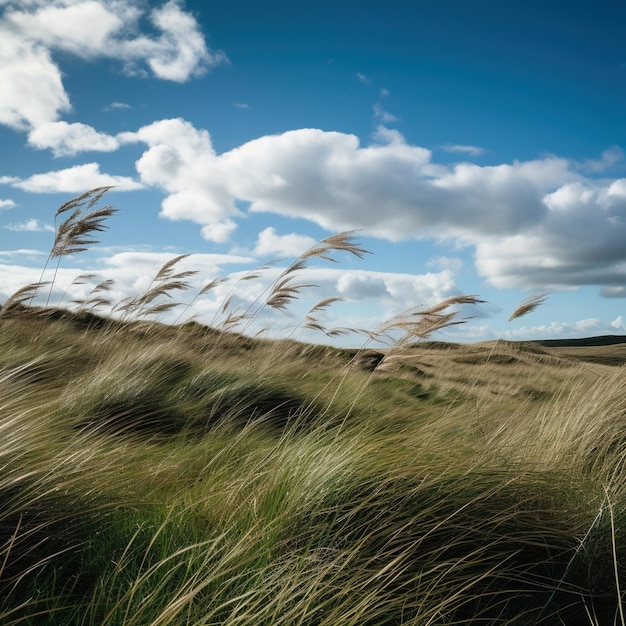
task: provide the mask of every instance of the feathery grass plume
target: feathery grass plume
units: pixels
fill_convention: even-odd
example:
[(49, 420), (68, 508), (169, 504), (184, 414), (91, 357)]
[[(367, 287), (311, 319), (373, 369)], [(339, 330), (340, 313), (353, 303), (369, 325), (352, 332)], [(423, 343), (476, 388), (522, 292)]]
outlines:
[(2, 307), (0, 307), (0, 316), (1, 316), (11, 310), (24, 305), (28, 301), (30, 304), (34, 298), (42, 287), (49, 284), (49, 281), (41, 281), (28, 284), (20, 288), (7, 299)]
[[(86, 213), (83, 211), (91, 209), (99, 202), (104, 194), (113, 187), (108, 186), (93, 189), (67, 202), (60, 207), (55, 214), (55, 237), (52, 249), (42, 271), (42, 279), (50, 259), (58, 258), (45, 306), (49, 304), (50, 299), (62, 257), (81, 252), (87, 250), (89, 246), (99, 242), (93, 235), (104, 231), (107, 227), (103, 222), (116, 213), (117, 209), (109, 205)], [(72, 214), (56, 227), (57, 216), (72, 210)]]
[[(202, 295), (204, 295), (211, 291), (219, 285), (225, 282), (226, 279), (222, 277), (216, 277), (207, 283), (199, 290), (193, 298), (184, 308), (179, 314), (174, 321), (173, 324), (176, 325), (186, 313)], [(193, 314), (191, 320), (195, 317)], [(188, 318), (186, 321), (190, 321)]]
[(546, 301), (548, 294), (543, 293), (539, 293), (530, 296), (520, 303), (512, 313), (508, 319), (509, 322), (526, 315), (533, 311), (540, 306)]
[(371, 254), (371, 252), (361, 247), (357, 244), (353, 242), (353, 234), (359, 230), (347, 230), (330, 236), (322, 240), (300, 256), (301, 260), (315, 257), (334, 262), (338, 262), (329, 254), (333, 251), (344, 251), (354, 255), (361, 259), (367, 254)]
[(302, 289), (319, 286), (311, 283), (294, 283), (292, 276), (287, 276), (277, 283), (265, 304), (274, 309), (282, 311), (286, 310), (287, 306), (292, 300), (297, 299)]
[(183, 254), (174, 257), (163, 264), (152, 280), (147, 290), (141, 294), (129, 299), (119, 306), (119, 310), (130, 316), (140, 317), (144, 315), (152, 315), (168, 311), (181, 304), (176, 302), (152, 304), (160, 297), (172, 298), (171, 291), (184, 291), (191, 288), (191, 284), (186, 279), (197, 274), (197, 270), (186, 270), (174, 273), (175, 266), (181, 261), (191, 255)]
[[(68, 286), (65, 291), (59, 302), (63, 302), (67, 296), (72, 286), (77, 285), (85, 285), (89, 281), (97, 276), (94, 274), (89, 273), (85, 274), (81, 274), (74, 278)], [(85, 299), (74, 299), (70, 302), (81, 305)]]
[[(424, 339), (436, 331), (448, 327), (465, 323), (472, 317), (467, 317), (460, 320), (455, 319), (458, 315), (457, 311), (446, 311), (450, 307), (460, 305), (476, 305), (486, 302), (475, 295), (460, 295), (448, 298), (426, 309), (409, 309), (398, 314), (382, 324), (374, 333), (377, 340), (385, 342), (391, 341), (392, 345), (398, 347), (407, 343), (413, 338)], [(400, 339), (395, 339), (392, 333), (397, 330), (403, 333)]]
[(310, 260), (316, 258), (336, 263), (338, 261), (332, 256), (332, 252), (346, 252), (361, 259), (370, 252), (353, 241), (353, 233), (358, 231), (344, 231), (325, 238), (313, 246), (298, 257), (285, 269), (269, 287), (269, 296), (263, 305), (257, 309), (256, 314), (264, 305), (277, 310), (284, 311), (290, 302), (298, 298), (302, 289), (318, 286), (314, 284), (295, 282), (295, 275), (307, 267)]
[(89, 310), (93, 311), (97, 308), (104, 306), (113, 307), (113, 301), (103, 293), (105, 293), (110, 291), (115, 281), (112, 279), (105, 279), (93, 287), (86, 298), (78, 300), (72, 300), (72, 302), (79, 305), (78, 310)]
[(312, 307), (305, 316), (302, 324), (302, 328), (322, 332), (328, 336), (337, 336), (339, 333), (334, 333), (333, 335), (329, 335), (329, 331), (321, 324), (319, 319), (315, 313), (326, 309), (336, 302), (343, 301), (345, 298), (337, 297), (329, 297), (319, 302)]

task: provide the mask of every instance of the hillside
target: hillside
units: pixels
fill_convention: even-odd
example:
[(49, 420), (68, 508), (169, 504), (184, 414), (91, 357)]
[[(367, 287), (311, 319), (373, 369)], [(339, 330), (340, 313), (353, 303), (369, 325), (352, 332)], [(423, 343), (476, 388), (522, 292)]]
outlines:
[(499, 342), (465, 345), (427, 341), (380, 350), (348, 350), (284, 341), (254, 339), (189, 323), (176, 327), (149, 322), (117, 322), (90, 314), (16, 307), (0, 318), (0, 618), (2, 624), (208, 625), (489, 624), (611, 624), (621, 610), (619, 584), (623, 575), (625, 491), (622, 468), (626, 450), (624, 375), (626, 344), (576, 345)]

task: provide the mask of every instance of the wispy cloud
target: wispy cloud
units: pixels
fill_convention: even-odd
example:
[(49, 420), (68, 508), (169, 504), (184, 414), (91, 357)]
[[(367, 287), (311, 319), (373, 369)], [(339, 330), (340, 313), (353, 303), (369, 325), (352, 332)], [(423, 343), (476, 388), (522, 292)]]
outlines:
[(234, 107), (238, 109), (248, 109), (250, 108), (248, 104), (244, 103), (237, 102), (233, 104)]
[(439, 257), (434, 257), (428, 260), (427, 265), (429, 267), (433, 267), (441, 269), (448, 269), (455, 272), (459, 272), (463, 266), (463, 262), (460, 258), (441, 256), (437, 256)]
[(9, 199), (0, 199), (0, 210), (13, 208), (17, 205), (16, 204), (13, 200)]
[(624, 163), (624, 151), (618, 146), (612, 146), (602, 152), (599, 159), (588, 159), (581, 162), (580, 167), (582, 171), (592, 174), (596, 174), (605, 173), (612, 170), (616, 165)]
[(356, 75), (358, 79), (358, 80), (364, 84), (368, 85), (372, 85), (372, 81), (370, 78), (363, 74), (359, 72), (358, 71)]
[(375, 103), (373, 107), (374, 113), (374, 118), (379, 122), (383, 124), (389, 124), (398, 121), (399, 118), (385, 110), (382, 103), (384, 99), (388, 97), (390, 93), (388, 89), (382, 87), (379, 91), (379, 100)]
[(116, 110), (126, 110), (134, 108), (130, 105), (122, 102), (119, 102), (115, 101), (108, 105), (103, 108), (103, 111), (108, 112)]
[(0, 250), (0, 257), (3, 258), (38, 257), (47, 256), (48, 252), (41, 251), (32, 249), (16, 249), (14, 250)]
[(485, 149), (478, 146), (458, 144), (448, 144), (441, 146), (443, 150), (454, 153), (464, 153), (475, 157), (483, 155), (485, 153)]
[(42, 224), (39, 220), (32, 218), (24, 222), (20, 223), (10, 224), (5, 227), (7, 230), (19, 232), (20, 231), (34, 232), (45, 231), (50, 232), (54, 232), (54, 228), (50, 225), (46, 224)]

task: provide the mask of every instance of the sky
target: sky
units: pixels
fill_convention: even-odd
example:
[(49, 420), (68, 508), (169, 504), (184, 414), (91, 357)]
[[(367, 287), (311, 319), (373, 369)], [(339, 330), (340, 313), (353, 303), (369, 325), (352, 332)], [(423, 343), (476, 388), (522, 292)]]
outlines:
[[(0, 0), (0, 303), (26, 283), (55, 279), (38, 297), (60, 306), (90, 306), (101, 282), (111, 280), (108, 296), (118, 304), (150, 287), (162, 264), (182, 254), (176, 270), (197, 272), (162, 321), (220, 324), (228, 313), (256, 312), (244, 331), (360, 346), (363, 333), (333, 338), (303, 329), (308, 309), (328, 298), (341, 299), (313, 314), (322, 327), (374, 330), (390, 317), (464, 294), (475, 294), (486, 302), (457, 311), (466, 323), (440, 331), (437, 338), (453, 341), (548, 339), (626, 333), (626, 42), (626, 2), (615, 0), (440, 0), (357, 0), (203, 2), (198, 0)], [(118, 209), (90, 250), (45, 264), (54, 240), (56, 209), (71, 198), (99, 186), (114, 186), (101, 201)], [(367, 252), (363, 259), (339, 251), (335, 263), (313, 258), (293, 280), (307, 286), (283, 313), (259, 306), (284, 267), (320, 240), (347, 229)], [(506, 321), (519, 302), (536, 293), (550, 294), (544, 304), (526, 317)], [(214, 278), (222, 281), (204, 293), (197, 293)]]

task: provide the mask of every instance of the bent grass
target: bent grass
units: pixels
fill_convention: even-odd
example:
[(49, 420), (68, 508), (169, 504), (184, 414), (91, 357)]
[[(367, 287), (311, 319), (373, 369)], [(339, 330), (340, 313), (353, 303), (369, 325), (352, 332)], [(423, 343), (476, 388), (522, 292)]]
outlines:
[[(173, 293), (187, 293), (193, 270), (178, 269), (185, 255), (172, 258), (156, 274), (146, 292), (116, 305), (122, 319), (96, 317), (89, 312), (109, 305), (110, 281), (98, 282), (72, 313), (27, 305), (42, 288), (55, 283), (42, 280), (17, 292), (1, 307), (0, 334), (0, 622), (4, 624), (133, 625), (300, 625), (591, 624), (625, 623), (621, 599), (626, 447), (623, 369), (573, 364), (541, 351), (514, 352), (500, 341), (472, 364), (471, 348), (430, 349), (423, 343), (436, 329), (457, 323), (454, 306), (479, 303), (477, 296), (460, 296), (430, 308), (407, 311), (365, 336), (392, 342), (373, 372), (359, 367), (359, 352), (252, 338), (243, 334), (263, 309), (285, 309), (308, 286), (297, 277), (311, 259), (332, 260), (335, 250), (362, 256), (366, 252), (346, 232), (324, 240), (286, 268), (246, 310), (231, 310), (228, 297), (213, 328), (187, 323), (174, 327), (143, 321), (178, 305)], [(100, 188), (67, 203), (56, 214), (71, 214), (58, 228), (51, 260), (91, 244), (113, 209), (91, 210), (106, 191)], [(508, 390), (535, 375), (549, 387), (549, 399), (523, 398)], [(302, 325), (330, 334), (317, 315), (337, 300), (330, 297), (311, 308)], [(512, 318), (527, 314), (543, 302), (541, 295), (519, 306)], [(217, 287), (221, 279), (211, 279), (193, 299)]]

